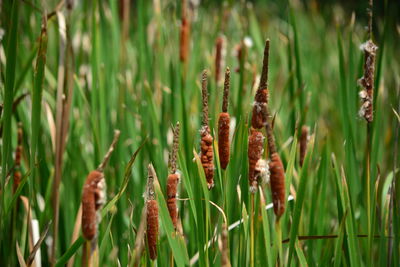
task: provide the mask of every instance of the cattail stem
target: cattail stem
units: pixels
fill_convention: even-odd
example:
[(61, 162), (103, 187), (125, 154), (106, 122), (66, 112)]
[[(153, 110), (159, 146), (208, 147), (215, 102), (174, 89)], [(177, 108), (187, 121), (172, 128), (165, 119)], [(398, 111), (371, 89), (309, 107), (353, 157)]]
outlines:
[(278, 241), (276, 241), (278, 253), (277, 262), (277, 266), (283, 266), (283, 258), (282, 241), (282, 232), (280, 220), (277, 220), (275, 224), (276, 240)]
[(110, 146), (108, 151), (104, 157), (102, 162), (101, 163), (98, 167), (97, 170), (101, 172), (103, 172), (104, 169), (110, 158), (112, 153), (114, 150), (116, 144), (118, 140), (120, 135), (120, 131), (119, 130), (115, 130), (114, 133), (114, 137), (112, 142)]
[(251, 194), (250, 197), (251, 202), (250, 219), (250, 266), (253, 267), (254, 267), (255, 261), (254, 263), (255, 257), (254, 259), (255, 249), (255, 241), (254, 234), (255, 236), (254, 229), (255, 212), (254, 208), (255, 210), (254, 200), (255, 194)]
[(373, 0), (369, 0), (369, 6), (367, 14), (368, 12), (368, 39), (372, 39), (372, 30), (373, 14)]

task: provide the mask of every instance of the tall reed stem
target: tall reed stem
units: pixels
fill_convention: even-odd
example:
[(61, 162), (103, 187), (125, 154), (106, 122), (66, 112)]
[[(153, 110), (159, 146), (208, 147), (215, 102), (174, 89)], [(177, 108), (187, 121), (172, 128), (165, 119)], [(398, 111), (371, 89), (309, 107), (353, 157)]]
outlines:
[(280, 220), (277, 220), (275, 225), (276, 237), (276, 241), (278, 253), (277, 262), (277, 266), (283, 266), (283, 259), (282, 242), (282, 233)]
[(250, 194), (251, 201), (250, 220), (250, 266), (253, 267), (254, 267), (254, 249), (255, 251), (254, 244), (255, 244), (254, 239), (254, 219), (255, 215), (254, 204), (254, 200), (255, 194)]

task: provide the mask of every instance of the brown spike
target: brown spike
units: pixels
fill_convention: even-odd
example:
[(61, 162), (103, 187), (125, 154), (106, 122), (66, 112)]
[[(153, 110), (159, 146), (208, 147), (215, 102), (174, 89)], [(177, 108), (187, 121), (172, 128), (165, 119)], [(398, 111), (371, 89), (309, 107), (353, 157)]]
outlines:
[(95, 170), (90, 172), (87, 178), (83, 189), (82, 200), (82, 231), (83, 235), (87, 240), (91, 240), (96, 237), (97, 233), (98, 219), (99, 216), (97, 215), (103, 205), (105, 201), (105, 181), (103, 173)]

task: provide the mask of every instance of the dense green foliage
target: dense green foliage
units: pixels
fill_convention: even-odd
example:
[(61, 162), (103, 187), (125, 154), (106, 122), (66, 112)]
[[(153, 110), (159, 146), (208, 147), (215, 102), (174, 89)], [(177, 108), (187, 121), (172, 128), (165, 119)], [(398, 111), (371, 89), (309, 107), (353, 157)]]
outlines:
[[(54, 214), (59, 213), (54, 265), (62, 266), (75, 255), (75, 266), (80, 266), (84, 239), (75, 227), (84, 182), (88, 173), (99, 165), (112, 140), (114, 128), (122, 133), (105, 171), (108, 201), (103, 210), (97, 242), (100, 266), (126, 266), (133, 263), (134, 247), (143, 209), (148, 164), (153, 163), (161, 187), (156, 189), (159, 206), (160, 229), (157, 266), (168, 266), (173, 253), (176, 266), (188, 265), (191, 258), (199, 251), (198, 266), (220, 265), (221, 254), (217, 242), (203, 250), (208, 241), (220, 233), (225, 213), (228, 226), (243, 218), (243, 223), (229, 231), (230, 260), (233, 266), (274, 266), (281, 253), (281, 264), (334, 266), (387, 265), (400, 266), (400, 190), (389, 190), (399, 179), (400, 72), (399, 47), (400, 28), (390, 16), (375, 18), (374, 23), (374, 40), (378, 47), (375, 77), (374, 121), (371, 126), (371, 177), (367, 187), (367, 123), (358, 116), (359, 102), (357, 80), (363, 73), (363, 53), (358, 47), (366, 41), (365, 20), (358, 22), (358, 15), (336, 6), (326, 14), (313, 5), (303, 6), (296, 1), (280, 10), (276, 4), (229, 1), (225, 5), (195, 6), (191, 17), (190, 50), (187, 65), (179, 61), (180, 1), (133, 1), (125, 20), (118, 1), (78, 1), (71, 11), (63, 4), (57, 11), (57, 1), (2, 1), (1, 19), (4, 32), (0, 43), (1, 135), (0, 266), (17, 266), (19, 257), (27, 260), (32, 249), (29, 245), (32, 230), (27, 218), (28, 202), (31, 218), (39, 221), (40, 234), (52, 220), (40, 252), (43, 266), (50, 265), (55, 223)], [(255, 195), (255, 204), (252, 208), (248, 182), (247, 144), (252, 106), (261, 68), (264, 43), (268, 37), (271, 41), (269, 88), (269, 107), (275, 117), (274, 130), (278, 150), (286, 170), (287, 195), (293, 195), (296, 200), (289, 201), (277, 232), (273, 209), (263, 209), (272, 200), (269, 184)], [(215, 187), (209, 192), (198, 155), (200, 149), (201, 101), (200, 79), (203, 69), (209, 69), (210, 120), (216, 153), (218, 144), (216, 136), (218, 115), (221, 111), (223, 86), (215, 82), (215, 40), (222, 33), (227, 43), (225, 63), (231, 70), (231, 87), (228, 111), (234, 127), (231, 144), (231, 156), (227, 171), (221, 170), (215, 154)], [(184, 235), (183, 240), (174, 233), (166, 204), (167, 161), (172, 141), (172, 127), (178, 120), (181, 126), (178, 168), (182, 174), (178, 204)], [(13, 195), (14, 153), (17, 143), (17, 122), (23, 123), (22, 182)], [(309, 125), (311, 134), (304, 166), (299, 165), (297, 132), (300, 124)], [(254, 212), (254, 263), (251, 257), (251, 229), (253, 208)], [(145, 249), (141, 259), (141, 265), (150, 265), (149, 253)], [(239, 61), (235, 53), (241, 44), (244, 57)], [(394, 8), (377, 1), (380, 10)], [(41, 30), (43, 24), (47, 27), (47, 36)], [(390, 196), (394, 196), (394, 203), (390, 206)]]

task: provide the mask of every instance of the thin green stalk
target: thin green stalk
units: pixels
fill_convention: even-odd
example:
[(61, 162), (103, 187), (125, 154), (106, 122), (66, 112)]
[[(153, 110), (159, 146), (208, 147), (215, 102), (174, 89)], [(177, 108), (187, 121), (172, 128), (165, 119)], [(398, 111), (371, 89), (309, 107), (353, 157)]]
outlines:
[(251, 206), (250, 213), (250, 266), (253, 267), (254, 267), (254, 249), (255, 251), (254, 245), (255, 247), (254, 238), (254, 219), (255, 215), (254, 204), (254, 194), (251, 194), (250, 197)]
[(282, 241), (282, 233), (281, 224), (280, 220), (277, 220), (275, 224), (276, 237), (276, 241), (278, 249), (277, 265), (279, 266), (283, 266), (283, 258)]
[(368, 264), (370, 267), (372, 260), (372, 239), (373, 241), (372, 234), (373, 236), (372, 229), (371, 204), (371, 175), (370, 171), (371, 165), (370, 167), (371, 161), (371, 132), (372, 128), (370, 123), (368, 123), (367, 126), (367, 134), (366, 155), (366, 174), (367, 206), (367, 217), (368, 223), (367, 221), (368, 229), (368, 253), (369, 257)]

